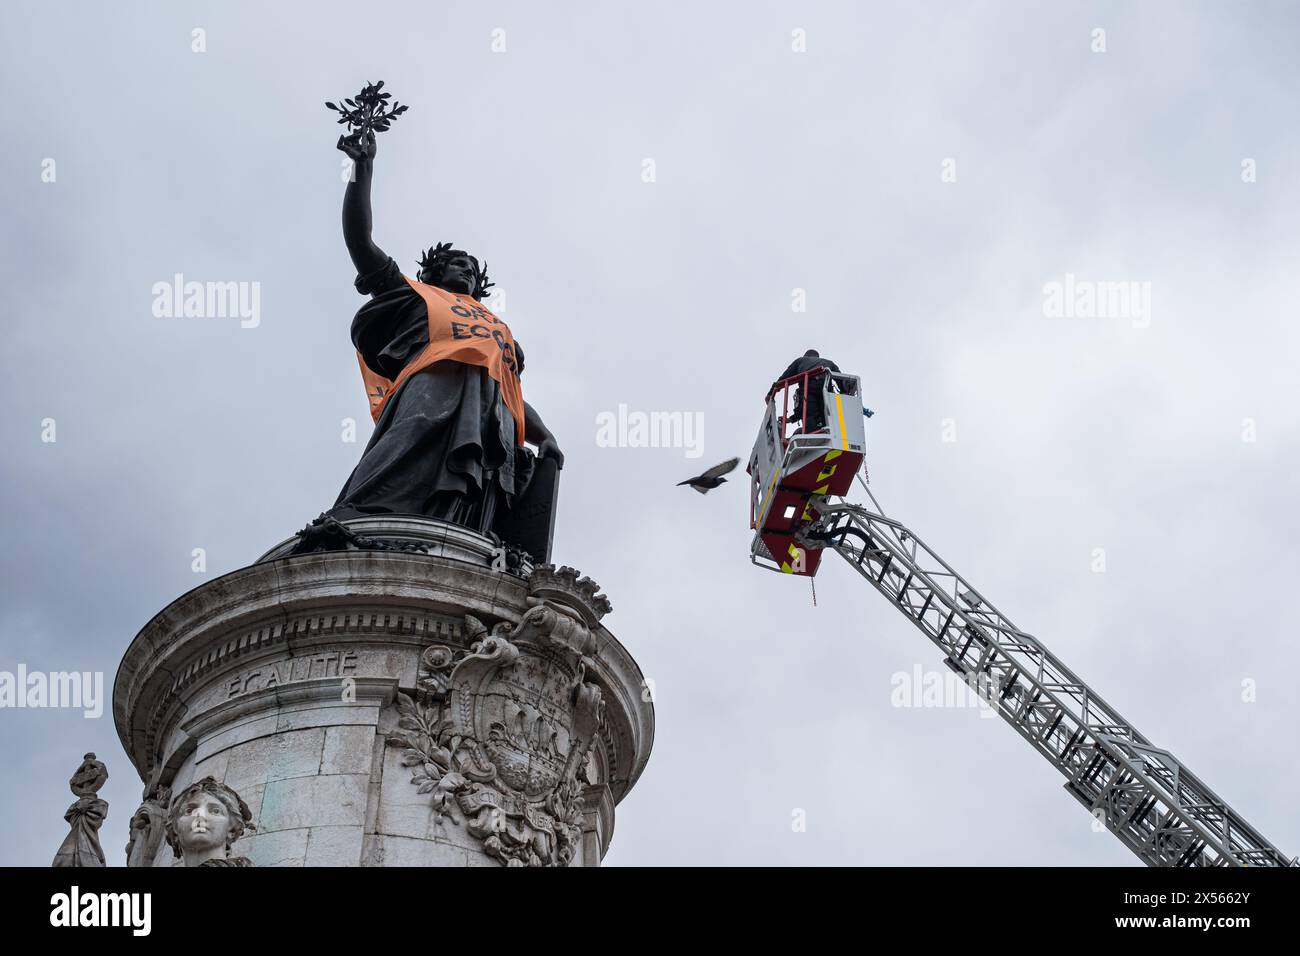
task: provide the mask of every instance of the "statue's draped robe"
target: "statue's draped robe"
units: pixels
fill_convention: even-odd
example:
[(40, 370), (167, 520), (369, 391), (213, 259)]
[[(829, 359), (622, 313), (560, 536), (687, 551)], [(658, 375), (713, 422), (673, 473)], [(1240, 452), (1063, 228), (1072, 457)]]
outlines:
[[(527, 485), (533, 466), (533, 454), (517, 443), (517, 423), (503, 399), (500, 385), (483, 366), (441, 360), (409, 377), (387, 400), (367, 447), (329, 514), (340, 520), (376, 513), (414, 514), (442, 518), (482, 532), (491, 531), (498, 509), (510, 507)], [(410, 286), (391, 257), (381, 269), (355, 280), (358, 291), (373, 298), (357, 312), (352, 325), (352, 340), (363, 362), (376, 373), (395, 382), (404, 367), (418, 356), (429, 343), (428, 312), (424, 299)]]
[(98, 832), (106, 817), (108, 806), (107, 802), (92, 795), (87, 795), (79, 798), (65, 813), (65, 819), (72, 828), (56, 853), (52, 867), (105, 867), (105, 857), (99, 842)]

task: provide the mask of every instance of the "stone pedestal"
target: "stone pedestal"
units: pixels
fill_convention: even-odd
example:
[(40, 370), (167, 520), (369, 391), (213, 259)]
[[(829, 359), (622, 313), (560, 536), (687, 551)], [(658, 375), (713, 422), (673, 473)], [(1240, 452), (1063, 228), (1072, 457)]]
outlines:
[[(173, 602), (144, 627), (124, 654), (114, 689), (114, 718), (125, 750), (148, 788), (167, 785), (175, 792), (208, 775), (238, 791), (250, 808), (255, 828), (231, 849), (259, 866), (340, 865), (344, 866), (599, 865), (612, 837), (615, 806), (634, 784), (648, 759), (653, 737), (653, 710), (637, 664), (601, 622), (610, 605), (592, 582), (569, 569), (505, 559), (487, 539), (459, 527), (427, 519), (387, 516), (346, 522), (353, 537), (346, 550), (291, 556), (292, 539), (273, 549), (255, 564), (201, 585)], [(152, 860), (156, 867), (176, 864), (165, 843)]]

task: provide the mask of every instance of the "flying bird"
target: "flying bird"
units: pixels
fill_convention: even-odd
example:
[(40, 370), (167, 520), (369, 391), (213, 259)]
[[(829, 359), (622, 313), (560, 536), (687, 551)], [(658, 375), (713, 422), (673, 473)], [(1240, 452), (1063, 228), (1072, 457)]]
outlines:
[(701, 494), (706, 494), (709, 490), (717, 487), (728, 479), (723, 476), (732, 471), (739, 463), (739, 457), (733, 458), (716, 465), (697, 476), (679, 483), (678, 486), (688, 485)]

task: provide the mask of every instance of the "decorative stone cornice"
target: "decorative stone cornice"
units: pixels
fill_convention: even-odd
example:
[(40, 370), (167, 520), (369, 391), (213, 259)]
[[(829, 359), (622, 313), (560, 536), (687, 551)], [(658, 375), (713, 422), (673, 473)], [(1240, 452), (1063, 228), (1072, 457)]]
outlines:
[(571, 567), (542, 564), (533, 569), (528, 581), (530, 603), (551, 602), (576, 611), (589, 627), (595, 627), (604, 616), (612, 611), (612, 606), (607, 597), (601, 592), (598, 584)]
[(487, 566), (527, 579), (533, 570), (533, 562), (527, 554), (501, 545), (487, 537), (455, 524), (416, 516), (396, 515), (378, 515), (339, 522), (332, 519), (320, 527), (314, 521), (304, 532), (314, 529), (313, 551), (303, 552), (303, 531), (281, 542), (261, 556), (256, 564), (302, 554), (335, 551), (389, 551), (449, 558)]

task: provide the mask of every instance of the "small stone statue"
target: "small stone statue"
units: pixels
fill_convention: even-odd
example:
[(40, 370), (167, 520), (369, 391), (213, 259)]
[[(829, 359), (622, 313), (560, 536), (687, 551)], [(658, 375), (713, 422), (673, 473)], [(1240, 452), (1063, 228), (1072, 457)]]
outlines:
[(160, 784), (146, 789), (142, 803), (131, 819), (129, 840), (126, 846), (127, 867), (151, 867), (164, 838), (168, 808), (171, 798), (170, 788)]
[(70, 790), (78, 798), (63, 816), (72, 828), (56, 853), (51, 867), (105, 867), (105, 856), (99, 842), (98, 832), (107, 815), (108, 803), (95, 795), (107, 780), (108, 774), (106, 767), (93, 752), (85, 755), (82, 763), (69, 781)]
[(215, 867), (250, 867), (254, 864), (246, 857), (231, 857), (230, 848), (246, 831), (253, 829), (251, 811), (236, 791), (208, 776), (191, 785), (177, 795), (170, 805), (165, 826), (166, 839), (176, 856), (182, 858), (186, 867), (210, 866)]

